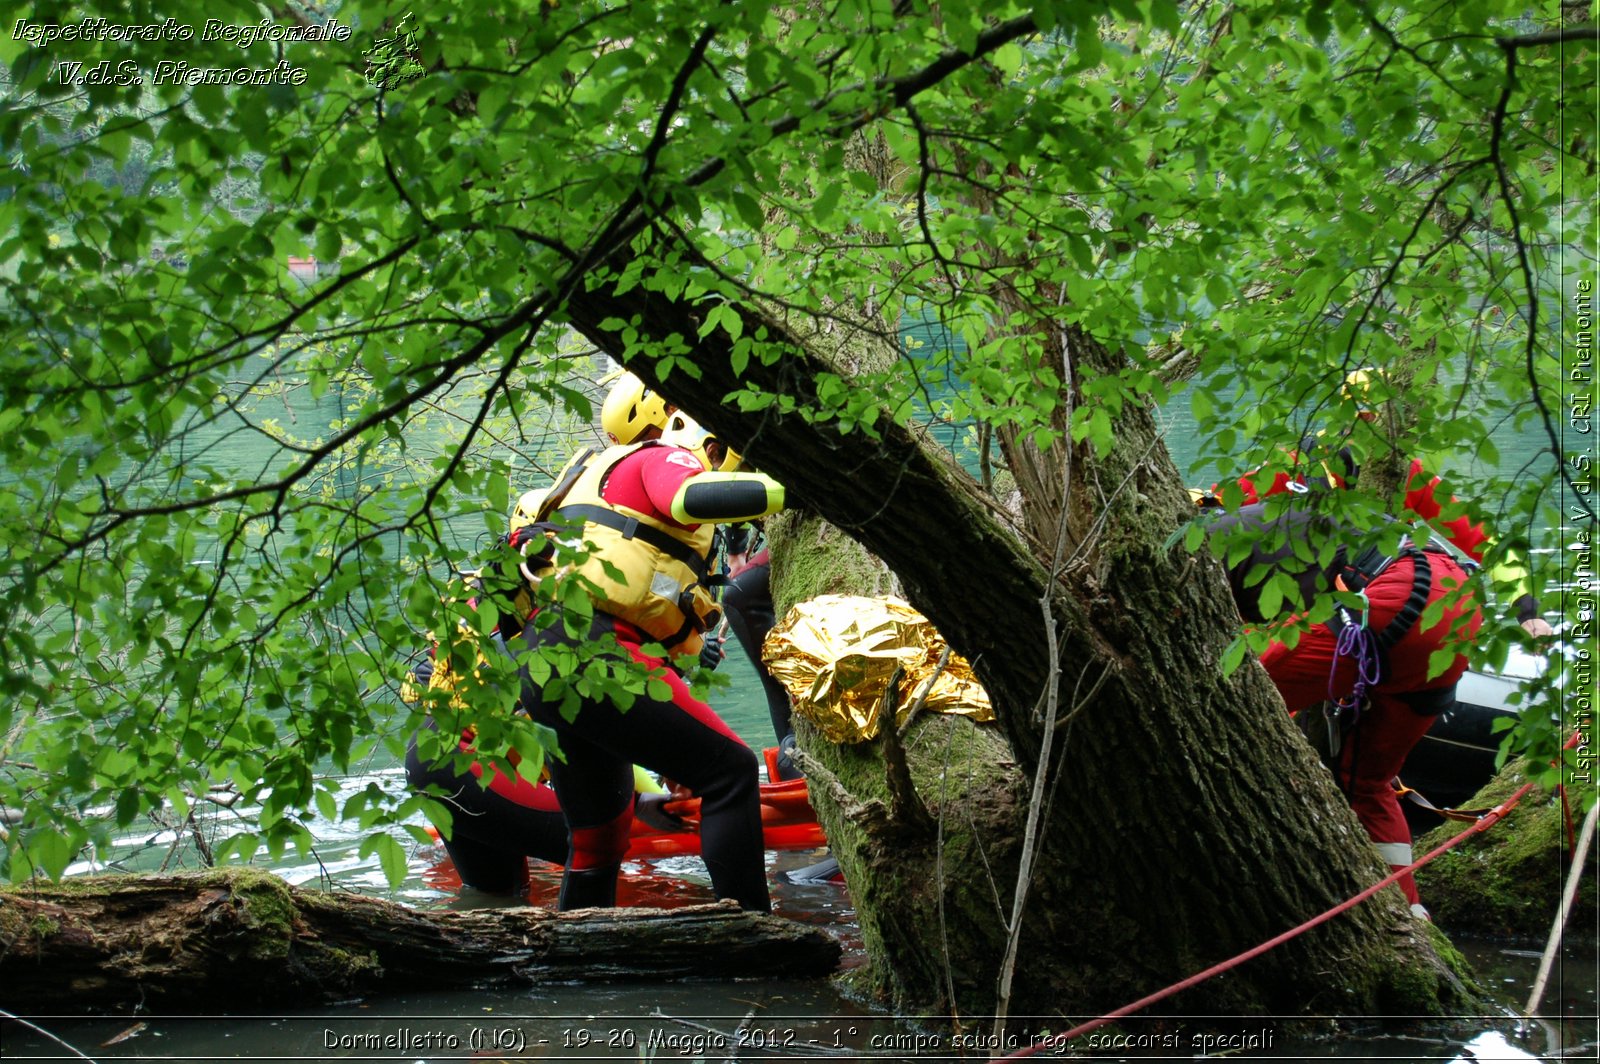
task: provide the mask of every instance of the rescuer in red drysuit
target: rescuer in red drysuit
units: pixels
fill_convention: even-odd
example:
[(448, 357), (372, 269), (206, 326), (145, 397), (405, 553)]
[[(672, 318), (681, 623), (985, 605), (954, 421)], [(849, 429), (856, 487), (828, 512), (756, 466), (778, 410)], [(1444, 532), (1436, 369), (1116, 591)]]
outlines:
[[(1430, 659), (1437, 650), (1467, 647), (1481, 624), (1481, 612), (1470, 596), (1451, 601), (1440, 620), (1424, 629), (1419, 619), (1430, 604), (1449, 597), (1467, 581), (1467, 572), (1444, 550), (1406, 547), (1393, 557), (1341, 545), (1326, 566), (1297, 557), (1293, 547), (1329, 537), (1353, 543), (1347, 530), (1307, 509), (1268, 512), (1267, 504), (1256, 504), (1222, 516), (1213, 527), (1212, 537), (1241, 525), (1269, 533), (1252, 553), (1229, 568), (1229, 579), (1242, 616), (1254, 624), (1266, 621), (1259, 604), (1263, 583), (1249, 577), (1257, 566), (1295, 579), (1305, 603), (1336, 588), (1363, 594), (1369, 606), (1365, 620), (1342, 608), (1329, 623), (1311, 625), (1293, 647), (1274, 640), (1260, 659), (1293, 715), (1328, 700), (1341, 705), (1345, 719), (1334, 768), (1337, 780), (1385, 861), (1395, 870), (1412, 863), (1410, 832), (1391, 783), (1410, 751), (1431, 726), (1436, 715), (1454, 704), (1456, 683), (1468, 662), (1459, 650), (1443, 671), (1430, 676)], [(1398, 882), (1417, 915), (1427, 917), (1409, 873)]]

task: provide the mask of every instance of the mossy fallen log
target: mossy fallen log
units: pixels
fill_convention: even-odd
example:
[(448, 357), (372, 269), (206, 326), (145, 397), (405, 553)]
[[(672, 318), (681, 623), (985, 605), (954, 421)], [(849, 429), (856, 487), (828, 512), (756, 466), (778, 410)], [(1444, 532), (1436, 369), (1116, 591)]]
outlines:
[[(1535, 788), (1502, 821), (1469, 838), (1417, 872), (1419, 889), (1436, 922), (1454, 933), (1486, 934), (1542, 942), (1548, 937), (1570, 867), (1571, 854), (1561, 796)], [(1527, 780), (1525, 761), (1508, 765), (1464, 806), (1474, 809), (1495, 807), (1509, 798)], [(1567, 924), (1569, 935), (1592, 935), (1598, 919), (1596, 877), (1590, 873), (1583, 878)], [(1426, 853), (1460, 833), (1468, 825), (1450, 820), (1427, 833), (1414, 847), (1418, 854)], [(1592, 869), (1597, 858), (1592, 850), (1589, 860)], [(1581, 810), (1573, 809), (1573, 818), (1581, 819)]]
[(248, 869), (159, 877), (94, 877), (0, 891), (0, 1008), (22, 1013), (104, 1010), (131, 1003), (194, 1013), (276, 1008), (420, 988), (437, 989), (548, 981), (820, 976), (835, 970), (841, 947), (827, 933), (772, 916), (742, 912), (730, 902), (676, 909), (588, 910), (565, 914), (527, 907), (425, 912), (367, 896), (296, 888), (273, 875)]

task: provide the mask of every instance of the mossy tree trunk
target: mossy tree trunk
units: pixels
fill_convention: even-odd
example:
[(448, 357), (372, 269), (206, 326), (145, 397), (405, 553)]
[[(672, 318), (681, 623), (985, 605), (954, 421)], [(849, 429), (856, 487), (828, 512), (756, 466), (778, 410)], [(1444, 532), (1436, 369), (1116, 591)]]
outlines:
[[(1038, 541), (1003, 524), (993, 501), (945, 455), (911, 431), (880, 418), (877, 439), (773, 408), (751, 417), (718, 400), (747, 385), (791, 398), (801, 411), (823, 411), (816, 388), (833, 368), (790, 329), (747, 306), (739, 306), (743, 330), (783, 356), (736, 369), (728, 336), (716, 329), (694, 348), (695, 395), (675, 393), (696, 417), (788, 487), (792, 503), (814, 511), (889, 566), (904, 594), (974, 666), (996, 706), (1000, 744), (958, 735), (959, 725), (927, 721), (909, 735), (921, 800), (955, 846), (972, 834), (959, 860), (936, 846), (937, 832), (909, 831), (890, 814), (882, 771), (869, 751), (829, 750), (823, 758), (842, 785), (837, 801), (819, 795), (819, 813), (836, 846), (877, 959), (879, 985), (905, 1007), (983, 1011), (991, 1006), (1020, 843), (1018, 808), (1038, 760), (1045, 725), (1038, 713), (1052, 685), (1060, 706), (1047, 787), (1050, 800), (1011, 1008), (1016, 1013), (1094, 1015), (1248, 948), (1354, 895), (1383, 871), (1343, 798), (1290, 724), (1266, 675), (1251, 664), (1224, 679), (1215, 664), (1238, 622), (1222, 575), (1211, 562), (1162, 545), (1190, 505), (1146, 407), (1128, 403), (1116, 425), (1117, 446), (1105, 457), (1075, 447), (1074, 488), (1067, 496), (1065, 565), (1052, 575)], [(1459, 1005), (1457, 985), (1395, 890), (1233, 973), (1187, 992), (1172, 1007), (1194, 1013), (1427, 1012)], [(575, 326), (619, 357), (630, 350), (622, 326), (655, 340), (698, 336), (709, 305), (678, 303), (647, 282), (624, 292), (599, 278), (567, 304)], [(657, 244), (634, 252), (665, 276), (705, 268), (690, 252)], [(1073, 340), (1083, 372), (1115, 372), (1118, 357), (1081, 335)], [(640, 358), (629, 366), (659, 386), (654, 365)], [(1048, 601), (1058, 639), (1047, 640), (1042, 601)], [(975, 767), (969, 783), (949, 785), (966, 764)]]

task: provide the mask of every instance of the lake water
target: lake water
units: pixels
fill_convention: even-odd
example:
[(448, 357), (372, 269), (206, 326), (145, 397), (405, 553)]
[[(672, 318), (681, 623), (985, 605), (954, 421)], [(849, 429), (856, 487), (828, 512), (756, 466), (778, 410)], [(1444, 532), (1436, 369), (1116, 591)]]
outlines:
[[(893, 1017), (842, 994), (827, 980), (674, 981), (617, 985), (561, 985), (395, 996), (273, 1016), (38, 1018), (34, 1021), (87, 1056), (75, 1056), (18, 1023), (0, 1023), (0, 1060), (120, 1059), (297, 1061), (334, 1060), (404, 1061), (432, 1064), (464, 1060), (972, 1060), (986, 1055), (960, 1050), (939, 1018)], [(1211, 1038), (1230, 1040), (1252, 1059), (1459, 1062), (1593, 1059), (1599, 1042), (1593, 941), (1566, 948), (1536, 1021), (1516, 1018), (1539, 961), (1534, 951), (1492, 942), (1458, 941), (1503, 1007), (1482, 1015), (1443, 1021), (1346, 1021), (1341, 1037), (1307, 1035), (1307, 1018), (1240, 1017), (1202, 1027), (1183, 1015), (1144, 1014), (1107, 1030), (1169, 1049), (1096, 1059), (1145, 1059), (1152, 1055), (1199, 1058)], [(506, 903), (460, 889), (437, 846), (413, 851), (407, 881), (392, 893), (372, 863), (350, 860), (355, 839), (336, 825), (319, 825), (317, 835), (329, 839), (322, 864), (280, 869), (292, 881), (388, 895), (416, 906), (456, 908)], [(784, 881), (780, 873), (818, 860), (821, 851), (768, 854), (776, 913), (827, 928), (846, 942), (846, 967), (862, 960), (848, 891), (838, 884), (798, 885)], [(622, 890), (623, 902), (676, 906), (709, 898), (703, 867), (695, 857), (629, 863)], [(551, 905), (559, 882), (559, 870), (543, 865), (533, 873), (529, 900)], [(384, 787), (404, 786), (398, 772), (373, 776)], [(352, 790), (369, 780), (351, 779)]]
[[(388, 1060), (435, 1064), (456, 1060), (697, 1060), (984, 1059), (959, 1053), (939, 1019), (894, 1017), (848, 997), (821, 979), (565, 985), (395, 996), (273, 1016), (41, 1018), (37, 1022), (93, 1059), (236, 1060)], [(1531, 947), (1484, 941), (1458, 941), (1501, 1008), (1457, 1020), (1347, 1022), (1340, 1037), (1306, 1035), (1305, 1018), (1241, 1017), (1209, 1029), (1253, 1048), (1239, 1055), (1275, 1060), (1520, 1061), (1555, 1058), (1559, 1046), (1569, 1059), (1594, 1059), (1597, 1043), (1596, 952), (1593, 937), (1565, 948), (1536, 1021), (1518, 1019), (1539, 961)], [(416, 907), (458, 908), (505, 905), (506, 901), (461, 888), (439, 845), (412, 848), (405, 882), (391, 891), (375, 861), (356, 857), (358, 833), (341, 824), (313, 822), (319, 846), (315, 859), (276, 868), (290, 882), (386, 896)], [(824, 850), (767, 854), (776, 913), (826, 928), (846, 944), (846, 968), (863, 962), (854, 912), (843, 885), (788, 883), (781, 873), (819, 861)], [(710, 900), (709, 883), (698, 857), (628, 862), (618, 898), (625, 904), (676, 906)], [(1125, 1020), (1115, 1032), (1175, 1047), (1178, 1056), (1200, 1056), (1202, 1029), (1189, 1018), (1156, 1013)], [(0, 1024), (0, 1060), (78, 1059), (13, 1022)], [(104, 859), (128, 867), (147, 867), (173, 843), (171, 833), (136, 835)], [(752, 670), (736, 707), (723, 707), (754, 745), (768, 726)], [(553, 907), (560, 870), (534, 862), (528, 901)], [(397, 794), (405, 785), (400, 769), (387, 768), (341, 781), (347, 794), (374, 783)], [(136, 1023), (144, 1024), (133, 1037), (105, 1045)], [(723, 665), (736, 675), (749, 669), (741, 660)], [(1144, 1059), (1144, 1053), (1107, 1059)]]

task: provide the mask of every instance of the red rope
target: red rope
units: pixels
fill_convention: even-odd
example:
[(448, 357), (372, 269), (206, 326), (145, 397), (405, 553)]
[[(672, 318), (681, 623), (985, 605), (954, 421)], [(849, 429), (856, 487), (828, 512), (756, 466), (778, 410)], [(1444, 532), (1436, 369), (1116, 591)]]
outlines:
[(1073, 1039), (1198, 984), (1258, 956), (1352, 908), (1412, 871), (1429, 863), (1470, 836), (1485, 830), (1509, 812), (1536, 784), (1529, 782), (1466, 830), (1404, 868), (1394, 872), (1353, 897), (1321, 914), (1247, 951), (1089, 1022), (997, 1059), (1004, 1060), (1021, 1059), (1043, 1051), (1057, 1049)]
[(1575, 852), (1576, 840), (1571, 809), (1568, 799), (1568, 792), (1564, 781), (1556, 786), (1560, 796), (1567, 839), (1567, 851), (1569, 855)]

